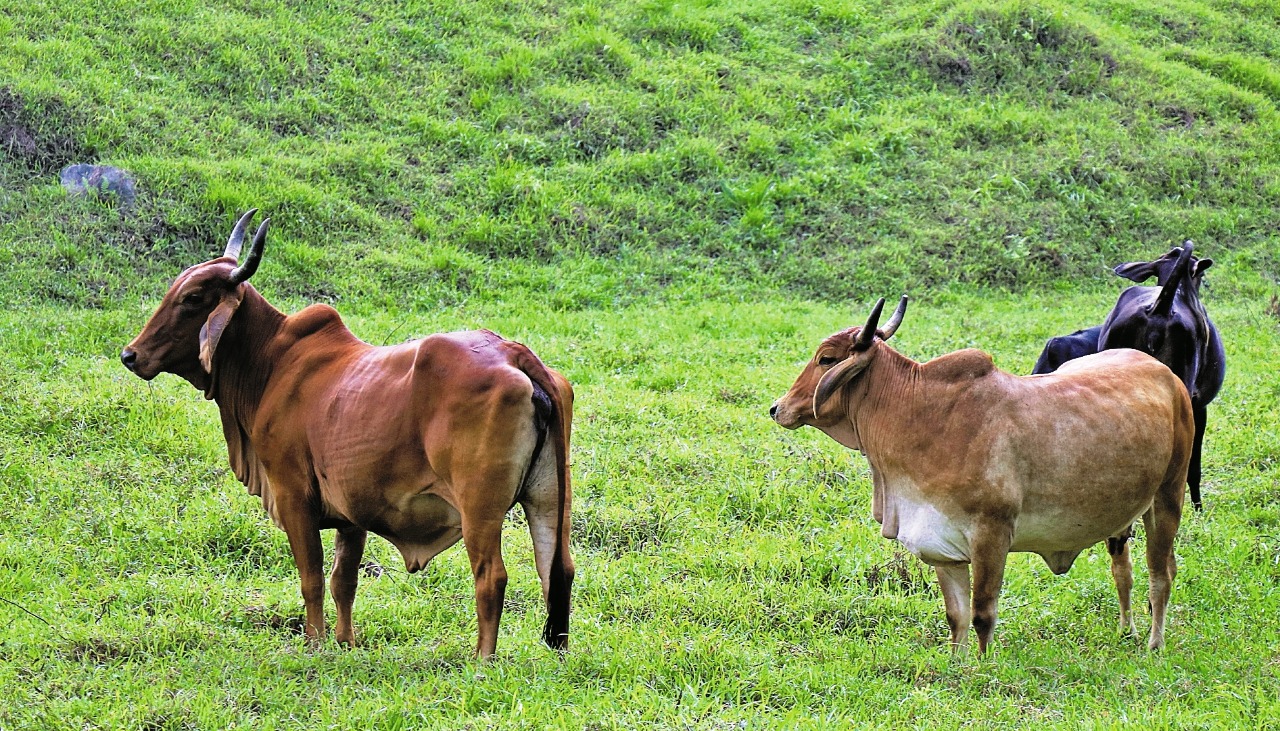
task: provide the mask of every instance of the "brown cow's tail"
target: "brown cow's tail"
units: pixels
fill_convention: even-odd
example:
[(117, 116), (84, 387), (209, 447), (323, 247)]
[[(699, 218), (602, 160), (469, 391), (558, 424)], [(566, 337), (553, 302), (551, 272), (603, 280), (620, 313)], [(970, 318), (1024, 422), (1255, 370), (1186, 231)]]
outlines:
[(551, 402), (548, 427), (556, 461), (558, 485), (558, 508), (556, 542), (548, 579), (547, 605), (548, 615), (543, 632), (543, 640), (552, 649), (567, 650), (571, 589), (573, 577), (568, 550), (571, 518), (569, 506), (571, 497), (569, 461), (568, 453), (572, 414), (572, 391), (565, 395), (547, 368), (533, 353), (523, 346), (515, 347), (517, 367), (529, 377), (537, 387), (545, 391)]
[(1176, 297), (1176, 293), (1184, 278), (1188, 273), (1188, 266), (1193, 250), (1192, 242), (1188, 241), (1184, 243), (1182, 251), (1175, 265), (1173, 273), (1162, 288), (1151, 310), (1152, 314), (1167, 317), (1170, 313)]

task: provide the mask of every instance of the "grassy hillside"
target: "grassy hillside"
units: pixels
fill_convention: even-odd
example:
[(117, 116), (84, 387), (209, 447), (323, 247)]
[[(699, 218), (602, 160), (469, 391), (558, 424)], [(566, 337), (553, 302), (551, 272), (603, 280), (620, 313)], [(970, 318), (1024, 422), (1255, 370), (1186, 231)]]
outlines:
[[(960, 283), (1018, 289), (1098, 280), (1112, 263), (1192, 238), (1213, 255), (1274, 278), (1280, 267), (1271, 236), (1280, 146), (1276, 146), (1280, 35), (1271, 4), (1240, 2), (915, 2), (890, 4), (800, 0), (587, 3), (470, 1), (365, 3), (8, 1), (0, 18), (0, 149), (2, 304), (41, 302), (94, 306), (153, 292), (173, 271), (215, 249), (237, 212), (255, 205), (274, 217), (279, 235), (269, 265), (285, 292), (307, 298), (418, 308), (531, 293), (559, 309), (609, 306), (643, 297), (759, 296), (763, 292), (838, 300), (870, 289), (939, 288)], [(137, 175), (143, 199), (125, 215), (65, 200), (52, 175), (62, 164), (85, 159), (120, 164)]]
[[(1056, 727), (1250, 728), (1280, 724), (1280, 387), (1275, 368), (1280, 322), (1268, 303), (1280, 280), (1273, 206), (1279, 192), (1280, 10), (1254, 0), (935, 2), (450, 0), (359, 2), (0, 0), (0, 689), (0, 728), (611, 728)], [(1208, 413), (1204, 512), (1184, 517), (1166, 650), (1155, 655), (1115, 633), (1116, 604), (1103, 548), (1086, 551), (1069, 575), (1055, 578), (1034, 555), (1010, 559), (993, 655), (953, 657), (932, 572), (882, 538), (871, 517), (867, 462), (814, 431), (783, 432), (765, 414), (822, 337), (861, 318), (876, 296), (914, 295), (896, 346), (920, 360), (971, 345), (992, 352), (1001, 368), (1026, 373), (1047, 337), (1101, 321), (1122, 285), (1109, 266), (1158, 254), (1189, 236), (1215, 261), (1204, 296), (1228, 347), (1228, 382)], [(236, 214), (252, 206), (274, 219), (270, 245), (254, 284), (282, 309), (331, 301), (362, 339), (381, 344), (440, 330), (485, 326), (525, 342), (576, 385), (573, 548), (578, 565), (570, 652), (561, 659), (536, 641), (544, 616), (523, 518), (513, 511), (503, 538), (511, 580), (495, 662), (471, 662), (475, 624), (466, 554), (457, 546), (411, 577), (390, 543), (371, 538), (355, 611), (360, 648), (304, 647), (297, 577), (285, 538), (229, 473), (215, 408), (173, 376), (142, 384), (116, 358), (179, 270), (219, 253)], [(119, 164), (137, 176), (137, 204), (67, 198), (56, 178), (65, 163)], [(1135, 602), (1144, 633), (1146, 575), (1138, 539)]]

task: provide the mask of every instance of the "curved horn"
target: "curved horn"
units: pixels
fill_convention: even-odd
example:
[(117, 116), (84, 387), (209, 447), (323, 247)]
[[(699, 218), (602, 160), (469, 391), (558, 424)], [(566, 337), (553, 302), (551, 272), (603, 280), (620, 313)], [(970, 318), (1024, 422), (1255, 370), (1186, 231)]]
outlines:
[(244, 263), (232, 271), (230, 276), (233, 283), (238, 284), (248, 280), (254, 273), (258, 267), (262, 255), (269, 223), (271, 218), (263, 219), (254, 236), (249, 254)]
[(900, 325), (904, 317), (908, 302), (908, 296), (904, 294), (901, 299), (890, 320), (879, 333), (882, 340), (887, 340), (892, 337)]
[(225, 250), (223, 256), (232, 258), (238, 260), (242, 246), (247, 227), (259, 209), (254, 208), (243, 214), (236, 223), (230, 236)]
[(1191, 257), (1194, 246), (1188, 239), (1183, 245), (1183, 249), (1176, 263), (1172, 274), (1161, 289), (1156, 301), (1151, 308), (1150, 313), (1161, 316), (1167, 316), (1171, 312), (1176, 293), (1187, 271), (1187, 265)]
[(876, 335), (878, 321), (881, 315), (885, 301), (884, 298), (880, 298), (874, 307), (866, 323), (861, 330), (853, 346), (854, 350), (864, 350), (872, 344)]

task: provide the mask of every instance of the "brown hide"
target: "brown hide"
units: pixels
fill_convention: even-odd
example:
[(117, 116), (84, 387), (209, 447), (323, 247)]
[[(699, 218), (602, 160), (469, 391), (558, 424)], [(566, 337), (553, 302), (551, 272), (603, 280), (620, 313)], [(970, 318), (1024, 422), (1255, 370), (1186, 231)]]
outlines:
[[(1163, 644), (1163, 617), (1175, 568), (1172, 545), (1181, 515), (1183, 488), (1194, 430), (1190, 400), (1177, 377), (1156, 359), (1134, 350), (1108, 351), (1069, 362), (1053, 375), (1018, 377), (996, 369), (989, 355), (975, 350), (958, 351), (922, 364), (901, 356), (879, 338), (863, 351), (855, 345), (862, 328), (854, 327), (826, 338), (788, 393), (775, 403), (772, 416), (783, 427), (813, 426), (866, 456), (873, 472), (873, 511), (885, 537), (893, 538), (938, 571), (955, 646), (963, 645), (971, 617), (984, 650), (994, 627), (997, 598), (1008, 551), (1040, 553), (1056, 574), (1068, 570), (1080, 550), (1110, 538), (1123, 627), (1133, 631), (1128, 604), (1128, 538), (1131, 524), (1141, 515), (1146, 522), (1153, 611), (1151, 648)], [(829, 389), (833, 373), (844, 378), (838, 390)], [(969, 564), (974, 572), (971, 598)]]
[[(287, 532), (301, 578), (309, 638), (324, 636), (322, 554), (318, 530), (338, 530), (330, 587), (338, 607), (337, 639), (349, 645), (355, 641), (350, 615), (366, 530), (385, 537), (399, 549), (410, 572), (418, 571), (440, 552), (462, 538), (475, 576), (479, 636), (475, 652), (482, 657), (494, 652), (506, 580), (500, 545), (504, 515), (518, 501), (526, 511), (549, 614), (543, 637), (552, 647), (565, 648), (573, 567), (569, 551), (571, 489), (567, 464), (573, 391), (563, 376), (545, 367), (526, 347), (487, 331), (440, 334), (396, 346), (373, 347), (355, 338), (329, 306), (313, 305), (290, 317), (278, 312), (250, 285), (228, 279), (236, 260), (224, 257), (187, 270), (177, 279), (152, 318), (122, 355), (126, 365), (146, 380), (166, 371), (185, 377), (218, 403), (233, 472), (261, 501), (275, 523)], [(214, 344), (208, 335), (216, 326), (220, 331)]]

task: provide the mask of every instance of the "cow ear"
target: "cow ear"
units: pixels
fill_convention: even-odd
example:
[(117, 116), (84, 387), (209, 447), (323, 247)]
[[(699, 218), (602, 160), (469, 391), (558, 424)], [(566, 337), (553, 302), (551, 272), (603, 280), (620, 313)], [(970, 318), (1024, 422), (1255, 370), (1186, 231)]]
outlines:
[(1130, 280), (1136, 283), (1142, 283), (1157, 274), (1157, 262), (1131, 262), (1118, 265), (1113, 270), (1116, 275)]
[(201, 329), (199, 339), (200, 343), (199, 360), (205, 372), (210, 375), (212, 371), (212, 359), (221, 338), (232, 317), (240, 304), (242, 298), (238, 293), (225, 296), (213, 311)]
[(823, 405), (851, 379), (863, 370), (869, 362), (868, 358), (858, 356), (861, 354), (851, 354), (848, 358), (831, 368), (820, 380), (815, 391), (813, 403), (813, 410), (816, 419)]
[(1210, 258), (1206, 258), (1198, 260), (1192, 273), (1192, 277), (1197, 277), (1203, 274), (1203, 272), (1213, 265), (1213, 260)]

